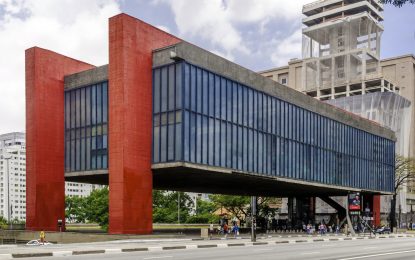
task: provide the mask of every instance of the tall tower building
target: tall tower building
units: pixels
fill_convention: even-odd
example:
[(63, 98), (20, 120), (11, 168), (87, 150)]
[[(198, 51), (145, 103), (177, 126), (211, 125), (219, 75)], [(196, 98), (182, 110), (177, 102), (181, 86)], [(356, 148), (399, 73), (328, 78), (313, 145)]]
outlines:
[(346, 96), (359, 95), (376, 91), (399, 91), (396, 87), (387, 82), (381, 77), (380, 68), (380, 43), (381, 35), (384, 29), (381, 23), (383, 6), (374, 0), (323, 0), (308, 4), (303, 7), (303, 14), (307, 17), (303, 18), (303, 23), (306, 27), (303, 30), (303, 79), (302, 84), (304, 92), (321, 100), (326, 100)]

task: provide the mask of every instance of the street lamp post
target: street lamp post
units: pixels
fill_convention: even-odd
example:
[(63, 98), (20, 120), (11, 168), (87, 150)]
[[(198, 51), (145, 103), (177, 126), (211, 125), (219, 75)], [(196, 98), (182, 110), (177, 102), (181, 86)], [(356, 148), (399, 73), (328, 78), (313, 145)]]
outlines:
[(256, 196), (252, 196), (251, 199), (251, 242), (256, 242), (256, 222), (257, 200)]

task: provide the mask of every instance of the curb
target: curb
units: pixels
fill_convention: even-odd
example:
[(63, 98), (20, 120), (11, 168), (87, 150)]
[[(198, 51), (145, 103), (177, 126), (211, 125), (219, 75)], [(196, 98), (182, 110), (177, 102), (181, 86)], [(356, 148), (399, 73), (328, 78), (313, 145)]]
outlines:
[(414, 238), (415, 235), (383, 235), (375, 237), (347, 237), (325, 238), (320, 237), (308, 239), (296, 239), (272, 241), (245, 242), (231, 243), (206, 244), (198, 245), (182, 245), (155, 247), (157, 246), (149, 247), (127, 248), (116, 248), (97, 250), (82, 250), (66, 251), (44, 252), (22, 253), (4, 254), (0, 254), (0, 260), (5, 259), (27, 258), (34, 257), (66, 256), (77, 255), (100, 254), (117, 254), (127, 252), (154, 251), (182, 250), (189, 249), (223, 248), (246, 246), (272, 245), (279, 244), (288, 244), (303, 243), (345, 241), (365, 239), (375, 239), (398, 238)]

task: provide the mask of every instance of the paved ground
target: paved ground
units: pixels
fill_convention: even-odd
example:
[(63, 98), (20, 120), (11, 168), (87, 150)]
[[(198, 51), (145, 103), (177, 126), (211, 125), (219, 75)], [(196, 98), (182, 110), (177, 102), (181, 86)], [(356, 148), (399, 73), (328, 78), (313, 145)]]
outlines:
[(246, 239), (208, 240), (175, 239), (151, 240), (134, 240), (72, 244), (62, 244), (36, 247), (22, 246), (0, 246), (0, 259), (6, 259), (30, 257), (34, 259), (41, 255), (43, 260), (52, 256), (67, 259), (104, 259), (109, 257), (119, 259), (150, 259), (165, 258), (188, 259), (215, 259), (223, 255), (231, 259), (251, 259), (256, 256), (260, 256), (260, 259), (269, 259), (278, 256), (284, 259), (329, 259), (334, 253), (339, 254), (343, 251), (344, 257), (358, 253), (388, 253), (384, 255), (376, 255), (376, 259), (393, 259), (392, 256), (398, 255), (398, 259), (404, 259), (407, 255), (409, 259), (415, 259), (415, 251), (411, 248), (415, 243), (415, 235), (396, 234), (392, 235), (384, 235), (370, 238), (366, 237), (324, 236), (273, 236), (259, 237), (257, 243), (253, 243)]
[[(76, 256), (62, 256), (58, 259), (72, 259), (77, 260), (92, 259), (90, 260), (119, 259), (123, 260), (132, 259), (141, 259), (145, 260), (156, 259), (234, 259), (242, 260), (247, 259), (288, 259), (307, 259), (311, 260), (316, 259), (324, 260), (339, 259), (343, 260), (372, 259), (415, 259), (415, 238), (385, 238), (383, 239), (351, 240), (344, 240), (315, 243), (293, 243), (273, 244), (250, 246), (235, 246), (223, 248), (219, 247), (215, 248), (183, 249), (154, 251), (138, 252), (131, 252), (107, 254), (92, 254)], [(52, 259), (50, 258), (29, 258), (32, 259)]]

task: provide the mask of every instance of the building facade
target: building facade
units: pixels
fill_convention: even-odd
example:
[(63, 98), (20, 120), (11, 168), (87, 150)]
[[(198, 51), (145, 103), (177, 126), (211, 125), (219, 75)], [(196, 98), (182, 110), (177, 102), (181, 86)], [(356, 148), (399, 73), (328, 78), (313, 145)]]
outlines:
[[(26, 147), (25, 134), (20, 132), (17, 132), (0, 135), (0, 216), (3, 216), (7, 220), (13, 220), (26, 221)], [(65, 184), (65, 195), (72, 197), (83, 197), (87, 196), (95, 189), (100, 188), (100, 185), (94, 185), (81, 183), (67, 182)]]
[(17, 133), (4, 134), (0, 135), (0, 216), (3, 216), (7, 220), (14, 220), (25, 221), (26, 217), (26, 156), (25, 137), (24, 133)]
[[(109, 185), (109, 233), (152, 233), (152, 188), (202, 193), (216, 193), (271, 196), (293, 196), (345, 195), (351, 192), (363, 192), (374, 211), (379, 212), (379, 195), (391, 193), (394, 179), (393, 164), (396, 138), (394, 132), (370, 121), (331, 106), (293, 90), (125, 14), (120, 14), (109, 19), (109, 64), (98, 67), (37, 47), (26, 50), (27, 166), (27, 228), (33, 230), (57, 230), (57, 221), (64, 218), (64, 181), (71, 181)], [(46, 211), (48, 218), (40, 217), (39, 213)], [(55, 195), (44, 204), (47, 194)]]

